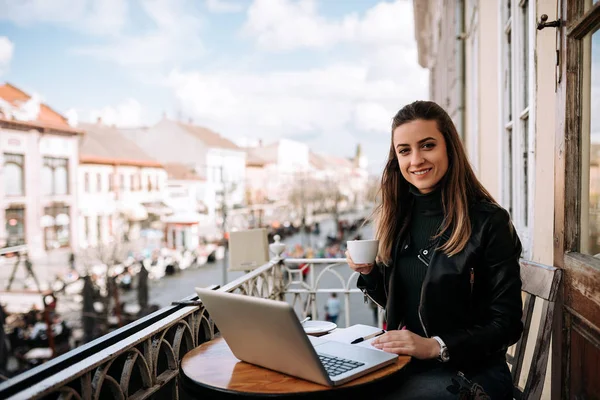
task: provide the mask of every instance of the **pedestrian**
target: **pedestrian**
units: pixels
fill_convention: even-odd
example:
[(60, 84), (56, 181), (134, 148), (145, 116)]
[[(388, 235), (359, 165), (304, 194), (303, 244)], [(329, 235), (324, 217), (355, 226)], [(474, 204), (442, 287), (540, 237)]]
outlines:
[(371, 308), (373, 315), (374, 321), (374, 325), (376, 325), (378, 324), (378, 320), (379, 308), (376, 303), (369, 299), (368, 302), (370, 308)]
[(435, 102), (417, 101), (402, 108), (393, 119), (390, 151), (381, 179), (379, 202), (374, 213), (379, 250), (375, 264), (353, 264), (350, 253), (346, 253), (349, 266), (360, 274), (357, 285), (363, 292), (385, 308), (389, 331), (372, 341), (375, 347), (393, 353), (411, 355), (413, 359), (389, 398), (397, 399), (418, 398), (457, 398), (447, 387), (464, 375), (472, 386), (472, 394), (482, 389), (493, 399), (512, 399), (512, 382), (505, 356), (508, 347), (517, 342), (522, 333), (522, 307), (519, 259), (522, 247), (508, 213), (500, 207), (477, 179), (469, 163), (457, 131), (449, 115)]
[(336, 293), (331, 293), (331, 294), (327, 301), (325, 306), (326, 316), (326, 320), (335, 323), (337, 323), (341, 307), (341, 305)]
[(0, 305), (0, 374), (5, 376), (7, 369), (7, 365), (8, 359), (10, 354), (9, 353), (8, 338), (6, 334), (5, 323), (6, 318), (6, 314), (1, 303)]

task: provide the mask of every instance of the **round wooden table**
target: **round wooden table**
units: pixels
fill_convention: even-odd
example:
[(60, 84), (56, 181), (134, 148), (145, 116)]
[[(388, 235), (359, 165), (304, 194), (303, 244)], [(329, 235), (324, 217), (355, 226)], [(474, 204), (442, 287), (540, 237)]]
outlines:
[(184, 391), (195, 398), (209, 398), (213, 396), (219, 398), (229, 398), (242, 397), (247, 398), (284, 397), (303, 397), (312, 399), (330, 397), (348, 398), (351, 389), (353, 397), (363, 391), (372, 398), (375, 393), (385, 388), (385, 383), (395, 378), (397, 374), (410, 360), (410, 356), (400, 356), (395, 363), (358, 378), (338, 387), (330, 387), (321, 385), (264, 368), (238, 360), (233, 354), (223, 338), (218, 337), (208, 342), (204, 343), (188, 353), (183, 357), (180, 370)]

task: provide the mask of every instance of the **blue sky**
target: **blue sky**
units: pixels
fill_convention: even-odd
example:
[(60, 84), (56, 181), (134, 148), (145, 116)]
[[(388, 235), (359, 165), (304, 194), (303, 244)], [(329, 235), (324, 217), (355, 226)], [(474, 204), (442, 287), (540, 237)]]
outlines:
[(410, 101), (427, 97), (428, 72), (418, 66), (413, 28), (412, 1), (340, 0), (55, 0), (0, 0), (0, 81), (7, 81), (41, 98), (54, 109), (80, 121), (93, 121), (100, 115), (105, 122), (123, 126), (152, 125), (164, 114), (208, 127), (241, 144), (261, 141), (268, 143), (283, 137), (307, 142), (314, 151), (350, 157), (360, 142), (370, 162), (372, 172), (379, 171), (387, 155), (391, 117), (403, 105)]

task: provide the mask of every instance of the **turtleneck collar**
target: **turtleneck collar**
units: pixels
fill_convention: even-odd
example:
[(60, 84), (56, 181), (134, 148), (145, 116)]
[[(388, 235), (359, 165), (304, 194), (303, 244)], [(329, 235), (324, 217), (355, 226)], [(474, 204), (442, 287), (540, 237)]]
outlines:
[(425, 194), (420, 193), (417, 188), (412, 185), (409, 186), (409, 192), (414, 196), (414, 202), (413, 211), (421, 214), (428, 215), (436, 215), (443, 214), (442, 191), (440, 187), (435, 188), (432, 192)]

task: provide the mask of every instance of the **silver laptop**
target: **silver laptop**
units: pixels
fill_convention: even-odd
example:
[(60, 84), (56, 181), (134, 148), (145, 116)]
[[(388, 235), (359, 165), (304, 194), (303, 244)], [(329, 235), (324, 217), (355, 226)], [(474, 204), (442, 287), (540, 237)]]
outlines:
[(395, 362), (398, 356), (374, 349), (328, 340), (324, 338), (308, 337), (291, 305), (285, 302), (205, 289), (196, 288), (197, 293), (234, 355), (243, 361), (320, 384), (330, 386), (337, 386)]

